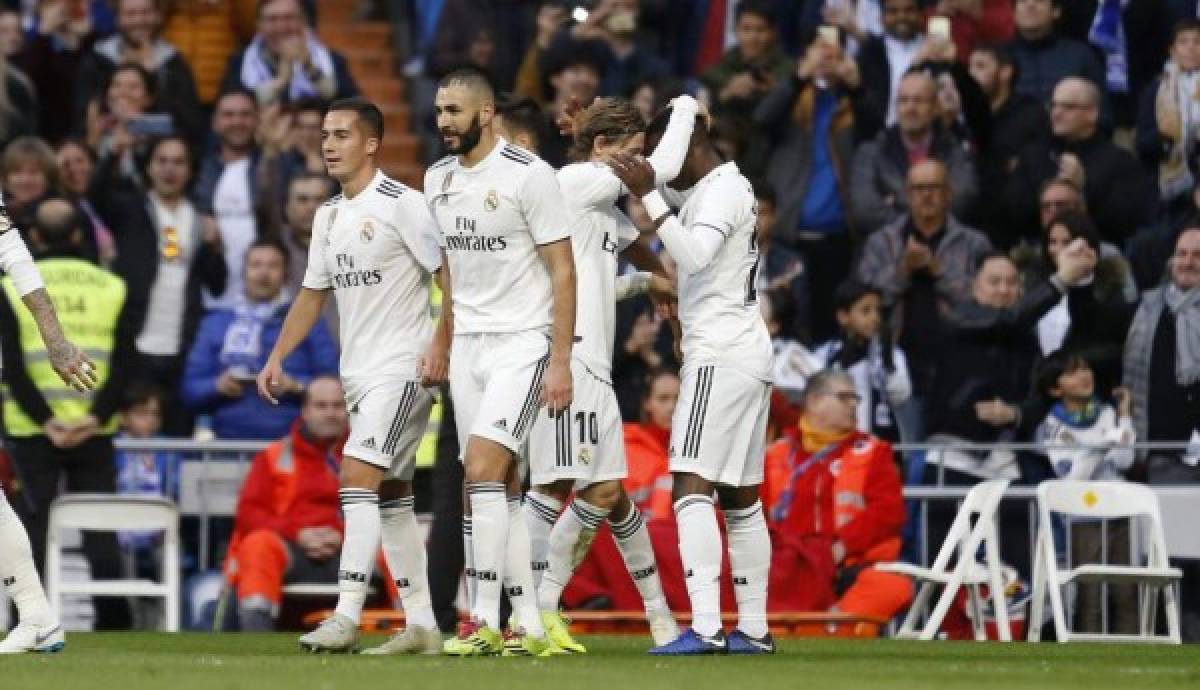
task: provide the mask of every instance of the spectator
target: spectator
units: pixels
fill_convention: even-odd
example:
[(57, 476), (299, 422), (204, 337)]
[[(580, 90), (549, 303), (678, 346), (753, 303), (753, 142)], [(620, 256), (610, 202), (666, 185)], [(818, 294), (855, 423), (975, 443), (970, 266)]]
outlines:
[(106, 163), (110, 158), (117, 162), (117, 173), (141, 185), (138, 159), (142, 154), (151, 134), (161, 135), (174, 132), (175, 126), (169, 115), (153, 113), (156, 96), (154, 76), (137, 63), (125, 63), (116, 67), (109, 76), (109, 80), (102, 91), (103, 95), (90, 103), (87, 108), (85, 141), (89, 147), (96, 151), (100, 160)]
[[(117, 492), (124, 495), (158, 497), (179, 500), (179, 470), (182, 457), (174, 451), (141, 451), (117, 450), (114, 456)], [(160, 438), (167, 392), (154, 385), (135, 381), (126, 390), (120, 410), (120, 431), (117, 438), (143, 440)], [(161, 578), (158, 553), (163, 533), (159, 530), (129, 530), (116, 533), (124, 558), (124, 577), (157, 580)], [(159, 599), (138, 598), (133, 601), (134, 629), (145, 629), (160, 626), (162, 603)]]
[(1099, 128), (1101, 94), (1094, 84), (1082, 79), (1071, 77), (1063, 80), (1055, 89), (1051, 112), (1052, 140), (1049, 146), (1038, 141), (1022, 148), (1016, 167), (1009, 176), (1004, 201), (1011, 210), (1013, 221), (1025, 227), (1036, 227), (1038, 192), (1045, 182), (1056, 176), (1065, 177), (1084, 190), (1087, 207), (1097, 224), (1102, 239), (1119, 246), (1148, 219), (1152, 195), (1141, 166), (1129, 152), (1116, 146)]
[(514, 144), (532, 152), (540, 152), (541, 145), (547, 134), (546, 122), (541, 108), (532, 99), (520, 98), (498, 105), (493, 125), (499, 135)]
[(772, 563), (769, 607), (773, 610), (832, 611), (887, 620), (898, 614), (912, 598), (914, 588), (907, 577), (873, 569), (876, 563), (896, 560), (900, 555), (905, 512), (900, 480), (890, 444), (855, 429), (856, 410), (861, 400), (851, 376), (844, 371), (824, 370), (812, 376), (804, 395), (804, 413), (797, 427), (787, 430), (785, 437), (768, 448), (762, 494), (772, 533)]
[(240, 629), (245, 632), (274, 631), (280, 611), (285, 583), (292, 582), (335, 584), (344, 527), (338, 504), (338, 471), (342, 458), (342, 449), (349, 427), (344, 391), (334, 376), (318, 376), (306, 387), (301, 415), (281, 439), (274, 442), (255, 456), (238, 499), (234, 534), (225, 566), (226, 578), (236, 594)]
[(545, 55), (560, 31), (570, 19), (567, 6), (562, 0), (540, 0), (536, 16), (536, 30), (534, 38), (522, 60), (516, 76), (516, 81), (513, 91), (515, 96), (531, 99), (540, 106), (546, 104), (547, 97), (541, 67)]
[[(1048, 104), (1055, 89), (1062, 80), (1069, 77), (1082, 78), (1098, 86), (1106, 83), (1104, 68), (1091, 48), (1078, 41), (1056, 35), (1055, 24), (1062, 12), (1063, 0), (1014, 0), (1014, 20), (1017, 32), (1012, 44), (1013, 57), (1017, 67), (1014, 92), (1034, 98), (1044, 104)], [(1098, 105), (1103, 99), (1103, 95), (1098, 93), (1096, 98)]]
[(1126, 251), (1136, 285), (1143, 289), (1160, 287), (1167, 271), (1169, 261), (1173, 255), (1179, 235), (1194, 224), (1200, 216), (1200, 181), (1191, 193), (1167, 207), (1158, 221), (1143, 228), (1127, 242)]
[(337, 373), (337, 350), (323, 324), (318, 324), (284, 363), (285, 374), (280, 382), (282, 394), (279, 405), (273, 405), (257, 396), (253, 382), (278, 338), (291, 298), (286, 289), (288, 259), (285, 247), (276, 240), (259, 239), (247, 251), (243, 292), (230, 308), (212, 311), (204, 317), (186, 363), (182, 380), (182, 401), (195, 411), (212, 415), (215, 436), (225, 439), (268, 439), (285, 434), (300, 410), (301, 396), (308, 382), (318, 375)]
[(262, 155), (257, 168), (257, 186), (262, 200), (262, 215), (267, 218), (271, 228), (278, 228), (287, 198), (287, 193), (292, 179), (305, 173), (325, 175), (325, 166), (321, 151), (321, 129), (326, 105), (318, 101), (308, 100), (296, 104), (285, 111), (276, 105), (263, 109), (259, 133)]
[(343, 57), (320, 42), (309, 26), (309, 20), (299, 0), (265, 0), (258, 4), (257, 32), (250, 44), (231, 59), (222, 84), (223, 90), (241, 88), (252, 90), (263, 107), (279, 102), (286, 103), (307, 99), (335, 100), (358, 95), (358, 88)]
[(1182, 198), (1186, 204), (1196, 183), (1197, 159), (1197, 144), (1200, 139), (1200, 123), (1194, 118), (1200, 111), (1200, 19), (1184, 20), (1176, 26), (1171, 44), (1169, 61), (1143, 94), (1138, 121), (1137, 149), (1144, 163), (1157, 170), (1159, 198), (1169, 207)]
[(926, 161), (912, 166), (908, 172), (906, 190), (911, 212), (868, 237), (856, 274), (858, 280), (879, 289), (886, 305), (892, 309), (893, 325), (899, 335), (898, 342), (908, 357), (914, 398), (911, 416), (902, 421), (917, 440), (925, 436), (921, 408), (932, 390), (938, 370), (943, 361), (941, 349), (946, 330), (946, 318), (969, 291), (972, 276), (989, 247), (987, 240), (980, 232), (962, 224), (949, 210), (952, 191), (945, 164), (935, 161)]
[(192, 71), (199, 101), (206, 107), (211, 107), (219, 94), (221, 82), (231, 57), (254, 37), (257, 0), (173, 0), (167, 7), (165, 23), (162, 32), (163, 37), (177, 49)]
[(116, 257), (116, 245), (110, 229), (91, 200), (93, 176), (96, 165), (94, 152), (78, 139), (68, 138), (60, 144), (56, 153), (59, 175), (64, 193), (84, 214), (92, 230), (92, 242), (96, 246), (98, 263), (110, 269)]
[(20, 136), (37, 133), (37, 116), (38, 110), (36, 94), (31, 79), (6, 57), (0, 53), (0, 147)]
[[(118, 0), (114, 3), (117, 16), (118, 33), (95, 43), (91, 51), (84, 56), (78, 68), (78, 84), (74, 108), (76, 127), (81, 130), (89, 118), (90, 103), (105, 97), (100, 87), (110, 83), (118, 65), (136, 64), (150, 75), (155, 87), (151, 89), (156, 109), (169, 114), (178, 130), (197, 146), (200, 142), (203, 126), (193, 75), (183, 56), (167, 41), (160, 36), (164, 18), (158, 0)], [(123, 113), (113, 112), (119, 117)]]
[[(1029, 96), (1015, 93), (1012, 89), (1016, 78), (1016, 66), (1010, 49), (993, 45), (981, 45), (970, 54), (969, 71), (989, 101), (992, 114), (990, 139), (979, 155), (980, 188), (986, 190), (1003, 190), (1008, 177), (1016, 167), (1019, 153), (1025, 145), (1036, 142), (1047, 142), (1050, 137), (1049, 121), (1042, 103)], [(1020, 219), (1011, 219), (1001, 196), (993, 194), (981, 194), (980, 216), (983, 220), (985, 229), (993, 245), (1008, 250), (1020, 240)]]
[[(305, 173), (293, 178), (288, 190), (283, 222), (277, 234), (287, 248), (290, 261), (288, 271), (289, 278), (288, 289), (291, 294), (297, 294), (301, 287), (308, 262), (309, 249), (316, 210), (333, 195), (333, 185), (330, 178), (322, 174)], [(322, 314), (327, 331), (335, 338), (339, 332), (339, 324), (336, 300), (327, 299)]]
[(736, 6), (734, 27), (735, 45), (728, 50), (719, 62), (700, 75), (700, 81), (708, 92), (713, 113), (719, 117), (730, 116), (750, 117), (757, 105), (776, 84), (789, 79), (793, 70), (793, 63), (778, 43), (778, 27), (771, 2), (762, 0), (741, 0)]
[(25, 44), (16, 62), (28, 74), (38, 97), (37, 121), (40, 135), (52, 142), (58, 142), (75, 128), (75, 89), (62, 86), (77, 84), (80, 64), (85, 54), (90, 51), (95, 35), (90, 9), (84, 4), (82, 16), (73, 16), (66, 2), (42, 2), (39, 8), (37, 28), (26, 35)]
[(957, 55), (965, 58), (969, 56), (981, 45), (1006, 43), (1012, 39), (1015, 31), (1012, 0), (940, 0), (930, 4), (926, 11), (929, 16), (943, 16), (950, 19), (951, 35)]
[(957, 218), (966, 218), (978, 194), (975, 165), (971, 157), (954, 137), (945, 131), (935, 119), (937, 85), (926, 72), (912, 72), (901, 78), (897, 99), (897, 124), (882, 131), (872, 140), (861, 145), (855, 154), (850, 180), (850, 209), (852, 227), (864, 235), (894, 223), (908, 211), (905, 181), (913, 166), (927, 160), (939, 161), (948, 172), (948, 179), (953, 179), (949, 207)]
[[(84, 258), (84, 221), (70, 203), (60, 198), (49, 198), (37, 204), (28, 233), (29, 244), (48, 292), (58, 304), (64, 336), (90, 354), (100, 387), (93, 393), (79, 393), (65, 384), (51, 367), (29, 311), (15, 307), (18, 300), (10, 278), (3, 282), (7, 300), (0, 300), (0, 334), (3, 356), (3, 374), (9, 390), (3, 405), (7, 432), (22, 479), (23, 500), (14, 503), (25, 508), (23, 519), (29, 531), (36, 562), (44, 567), (49, 507), (59, 491), (63, 476), (68, 491), (112, 493), (116, 490), (112, 440), (118, 424), (115, 414), (125, 387), (136, 331), (143, 317), (139, 303), (128, 298), (123, 280)], [(106, 579), (121, 576), (116, 536), (109, 532), (85, 532), (83, 539), (93, 578)], [(122, 629), (129, 626), (129, 611), (124, 599), (96, 599), (97, 629)]]
[(1057, 305), (1038, 321), (1037, 332), (1041, 354), (1048, 355), (1063, 349), (1087, 358), (1101, 391), (1109, 391), (1119, 384), (1123, 346), (1133, 314), (1137, 291), (1131, 280), (1128, 265), (1115, 247), (1099, 241), (1095, 228), (1084, 212), (1068, 211), (1057, 215), (1052, 219), (1046, 232), (1039, 263), (1026, 272), (1034, 283), (1044, 280), (1057, 269), (1057, 262), (1064, 248), (1077, 239), (1082, 239), (1098, 257), (1094, 270), (1077, 286), (1071, 287)]
[(865, 39), (859, 50), (858, 64), (862, 77), (863, 96), (866, 111), (872, 114), (872, 129), (896, 124), (899, 117), (899, 95), (901, 81), (913, 65), (918, 63), (926, 42), (922, 30), (923, 15), (916, 0), (882, 0), (884, 30), (882, 34)]
[[(1138, 439), (1149, 441), (1190, 442), (1187, 452), (1154, 450), (1142, 458), (1146, 479), (1151, 485), (1200, 484), (1200, 468), (1196, 460), (1200, 453), (1200, 379), (1200, 316), (1200, 228), (1192, 224), (1179, 235), (1169, 267), (1167, 284), (1145, 293), (1129, 333), (1125, 351), (1124, 382), (1132, 393), (1134, 425)], [(1186, 593), (1182, 604), (1184, 640), (1200, 640), (1200, 603)], [(1179, 564), (1184, 566), (1184, 592), (1194, 592), (1200, 584), (1200, 566), (1194, 560)]]
[[(220, 237), (213, 223), (206, 223), (185, 195), (191, 179), (191, 155), (185, 139), (180, 134), (155, 140), (149, 148), (146, 175), (150, 189), (145, 190), (107, 175), (97, 183), (103, 212), (117, 229), (118, 257), (117, 268), (127, 282), (130, 294), (146, 303), (146, 319), (136, 339), (137, 362), (128, 364), (141, 379), (151, 381), (168, 391), (176, 390), (202, 313), (202, 288), (221, 295), (228, 279)], [(161, 401), (165, 432), (171, 436), (191, 436), (191, 417), (173, 395)]]
[[(773, 152), (767, 167), (767, 179), (780, 203), (771, 203), (771, 234), (777, 244), (800, 253), (807, 269), (812, 305), (812, 335), (816, 338), (828, 338), (835, 332), (830, 294), (850, 269), (851, 247), (848, 218), (850, 192), (844, 175), (853, 160), (855, 141), (867, 118), (860, 110), (858, 66), (837, 47), (819, 37), (809, 46), (793, 77), (779, 80), (754, 113), (755, 122), (767, 129)], [(760, 198), (760, 224), (764, 209)]]
[[(16, 221), (19, 227), (32, 213), (38, 202), (50, 196), (61, 193), (61, 183), (53, 150), (41, 139), (31, 136), (25, 136), (10, 142), (4, 151), (1, 167), (4, 205), (10, 217)], [(94, 257), (94, 252), (88, 256)]]
[(24, 38), (20, 13), (14, 9), (6, 7), (0, 10), (0, 55), (10, 60), (16, 59), (21, 53), (24, 46)]
[(1131, 127), (1134, 123), (1139, 101), (1147, 86), (1161, 70), (1166, 59), (1174, 22), (1170, 19), (1167, 5), (1176, 0), (1144, 0), (1114, 3), (1110, 0), (1074, 0), (1062, 3), (1062, 16), (1058, 23), (1059, 33), (1086, 44), (1101, 56), (1106, 78), (1105, 90), (1110, 95), (1115, 125), (1119, 128)]
[(803, 339), (811, 330), (812, 323), (810, 305), (813, 295), (809, 282), (809, 272), (804, 258), (794, 250), (772, 240), (776, 224), (776, 198), (774, 189), (757, 180), (753, 185), (758, 208), (756, 220), (756, 236), (758, 244), (760, 270), (757, 274), (757, 287), (761, 292), (780, 291), (787, 293), (791, 302), (791, 318), (785, 326), (789, 337)]
[(859, 431), (889, 441), (900, 441), (903, 437), (897, 422), (896, 410), (908, 400), (913, 392), (905, 352), (891, 344), (891, 332), (884, 324), (882, 310), (882, 294), (877, 288), (849, 279), (837, 287), (834, 298), (840, 332), (837, 337), (817, 347), (813, 352), (817, 369), (834, 368), (849, 373), (859, 397), (856, 426)]
[[(1037, 430), (1037, 439), (1042, 445), (1058, 478), (1088, 481), (1121, 481), (1134, 462), (1134, 436), (1131, 399), (1127, 389), (1113, 390), (1116, 408), (1100, 399), (1088, 359), (1063, 350), (1042, 362), (1037, 379), (1037, 390), (1051, 410)], [(1138, 626), (1138, 593), (1135, 584), (1109, 584), (1107, 591), (1100, 582), (1078, 584), (1075, 605), (1075, 630), (1086, 633), (1136, 634)], [(1070, 522), (1070, 568), (1092, 563), (1130, 565), (1130, 522), (1129, 518), (1103, 521), (1074, 518)], [(1109, 611), (1109, 623), (1105, 631), (1104, 611)], [(1111, 610), (1105, 599), (1111, 593)]]
[(606, 68), (601, 78), (600, 93), (607, 96), (627, 96), (636, 83), (646, 79), (659, 79), (669, 77), (671, 68), (664, 59), (652, 51), (647, 42), (639, 39), (642, 0), (602, 0), (589, 14), (586, 21), (574, 28), (572, 33), (578, 38), (599, 39), (608, 49), (609, 53)]
[(243, 263), (247, 249), (259, 234), (255, 201), (260, 199), (257, 188), (257, 169), (262, 156), (254, 138), (259, 122), (258, 104), (253, 95), (246, 90), (234, 90), (224, 94), (218, 99), (213, 118), (213, 128), (218, 144), (202, 161), (193, 192), (196, 209), (217, 224), (225, 254), (229, 277), (222, 298), (208, 292), (205, 296), (205, 308), (230, 308), (236, 296), (242, 294)]
[(553, 96), (546, 108), (546, 135), (541, 144), (539, 154), (546, 162), (557, 168), (566, 164), (568, 152), (572, 143), (569, 137), (562, 134), (555, 123), (559, 117), (566, 112), (573, 102), (582, 105), (591, 104), (599, 93), (600, 80), (605, 70), (607, 62), (607, 47), (595, 40), (578, 40), (568, 35), (561, 35), (553, 43), (542, 65), (542, 72), (547, 75)]
[(629, 497), (648, 520), (673, 518), (670, 475), (667, 468), (668, 448), (671, 424), (679, 394), (680, 380), (675, 372), (664, 369), (655, 371), (647, 376), (638, 421), (625, 423), (624, 430), (629, 473), (624, 485)]
[[(454, 69), (473, 62), (472, 45), (483, 29), (493, 37), (494, 53), (487, 71), (500, 91), (511, 91), (528, 39), (529, 29), (535, 25), (533, 14), (535, 10), (527, 0), (445, 0), (441, 13), (426, 70), (427, 75), (437, 79)], [(495, 37), (503, 37), (508, 40), (496, 41)]]

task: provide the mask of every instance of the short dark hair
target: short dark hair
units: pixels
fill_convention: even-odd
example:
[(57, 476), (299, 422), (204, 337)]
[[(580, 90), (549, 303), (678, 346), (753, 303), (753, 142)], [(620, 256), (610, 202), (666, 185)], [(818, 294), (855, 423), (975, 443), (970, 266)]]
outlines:
[(496, 97), (496, 88), (493, 80), (486, 71), (474, 66), (463, 66), (452, 70), (443, 76), (438, 82), (438, 88), (444, 88), (452, 84), (462, 84), (472, 91), (483, 96), (485, 100), (490, 99), (494, 101)]
[(996, 249), (991, 249), (980, 256), (974, 266), (973, 275), (977, 275), (986, 263), (993, 260), (1003, 260), (1016, 267), (1016, 261), (1006, 252)]
[(777, 6), (773, 0), (742, 0), (735, 6), (734, 19), (736, 23), (744, 14), (753, 14), (759, 16), (765, 20), (770, 26), (774, 27), (778, 25)]
[(318, 180), (325, 184), (329, 197), (333, 196), (334, 188), (334, 180), (324, 173), (318, 172), (312, 172), (307, 170), (303, 170), (290, 178), (287, 183), (285, 198), (290, 195), (292, 187), (298, 183)]
[(214, 106), (218, 106), (225, 99), (232, 96), (240, 96), (249, 99), (253, 104), (256, 111), (259, 107), (258, 97), (252, 90), (240, 85), (236, 85), (222, 89), (214, 102)]
[(603, 76), (610, 59), (611, 53), (607, 45), (598, 39), (579, 39), (572, 37), (567, 33), (554, 39), (539, 61), (539, 66), (544, 76), (548, 79), (573, 66), (584, 65), (594, 70), (598, 75)]
[(381, 110), (374, 103), (359, 97), (335, 100), (328, 108), (328, 112), (347, 111), (355, 113), (368, 134), (382, 141), (384, 136), (384, 119)]
[(265, 235), (254, 240), (247, 248), (244, 256), (248, 256), (250, 252), (259, 249), (268, 248), (276, 250), (283, 258), (285, 269), (289, 266), (290, 257), (290, 253), (287, 247), (280, 238), (270, 235)]
[(515, 97), (508, 95), (497, 104), (497, 113), (503, 116), (505, 125), (509, 129), (528, 134), (534, 139), (535, 145), (544, 139), (545, 119), (540, 108), (536, 102), (527, 97)]
[(189, 173), (189, 183), (194, 176), (195, 162), (195, 157), (188, 139), (180, 133), (173, 133), (152, 138), (146, 146), (144, 156), (141, 157), (141, 172), (148, 178), (150, 164), (159, 147), (168, 142), (177, 142), (183, 147), (187, 157)]
[(1006, 67), (1011, 69), (1012, 76), (1009, 84), (1017, 84), (1020, 74), (1019, 66), (1016, 61), (1012, 49), (1007, 44), (995, 43), (979, 43), (973, 48), (973, 52), (982, 52), (992, 57), (996, 62), (999, 67)]
[(306, 112), (318, 112), (322, 114), (326, 113), (329, 109), (329, 103), (322, 99), (314, 97), (306, 97), (292, 102), (288, 107), (288, 111), (294, 114)]
[(144, 404), (152, 400), (156, 400), (162, 405), (167, 401), (168, 395), (167, 391), (155, 382), (140, 379), (131, 382), (122, 397), (119, 412), (127, 412), (136, 406)]
[(1173, 27), (1171, 41), (1172, 43), (1179, 38), (1180, 35), (1187, 32), (1200, 32), (1200, 20), (1193, 18), (1185, 18), (1175, 23)]
[(1068, 348), (1063, 348), (1045, 357), (1038, 365), (1035, 377), (1035, 391), (1044, 401), (1049, 402), (1058, 398), (1050, 392), (1053, 388), (1057, 387), (1059, 378), (1063, 375), (1076, 370), (1084, 366), (1091, 368), (1091, 364), (1087, 358), (1079, 352)]
[(1083, 238), (1092, 249), (1099, 250), (1100, 246), (1100, 236), (1095, 225), (1086, 213), (1073, 210), (1068, 210), (1057, 214), (1051, 219), (1044, 237), (1044, 244), (1048, 241), (1049, 229), (1061, 225), (1066, 229), (1071, 240)]
[(132, 72), (138, 75), (153, 102), (157, 97), (157, 90), (158, 86), (156, 76), (142, 65), (134, 62), (124, 62), (115, 66), (105, 83), (101, 98), (107, 98), (107, 92), (118, 75), (123, 72)]
[(836, 311), (847, 311), (867, 296), (874, 295), (882, 300), (882, 291), (876, 287), (854, 279), (849, 279), (839, 284), (835, 289), (833, 295), (833, 304)]

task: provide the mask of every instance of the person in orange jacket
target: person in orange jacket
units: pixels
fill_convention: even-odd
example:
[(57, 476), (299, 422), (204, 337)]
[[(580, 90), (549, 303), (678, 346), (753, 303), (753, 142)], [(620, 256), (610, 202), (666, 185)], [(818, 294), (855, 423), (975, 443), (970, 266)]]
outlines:
[(236, 592), (239, 622), (243, 631), (274, 631), (286, 580), (336, 583), (343, 528), (338, 496), (338, 470), (348, 429), (348, 417), (343, 388), (335, 376), (318, 376), (308, 386), (300, 415), (286, 437), (273, 443), (256, 455), (242, 488), (237, 507), (234, 533), (225, 567), (227, 579)]
[(804, 411), (798, 425), (768, 449), (762, 495), (772, 534), (773, 550), (769, 602), (770, 610), (836, 611), (888, 620), (908, 605), (914, 593), (907, 577), (875, 570), (874, 563), (897, 560), (902, 547), (901, 533), (905, 520), (902, 486), (890, 443), (856, 430), (856, 410), (859, 399), (853, 380), (843, 371), (830, 369), (811, 376), (804, 395)]

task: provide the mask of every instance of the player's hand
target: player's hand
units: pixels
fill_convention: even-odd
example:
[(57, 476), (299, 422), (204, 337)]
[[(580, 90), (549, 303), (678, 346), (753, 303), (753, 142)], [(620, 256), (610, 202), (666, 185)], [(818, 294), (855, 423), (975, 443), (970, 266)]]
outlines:
[(95, 371), (95, 365), (84, 352), (68, 341), (63, 340), (58, 342), (47, 343), (48, 356), (52, 367), (63, 381), (77, 391), (84, 392), (94, 389), (98, 382)]
[(445, 347), (437, 343), (431, 343), (425, 352), (420, 357), (418, 361), (418, 373), (422, 385), (426, 387), (436, 387), (446, 382), (448, 374), (449, 360), (449, 352)]
[(573, 383), (570, 366), (569, 359), (557, 359), (552, 357), (546, 371), (542, 390), (541, 403), (555, 416), (566, 409), (572, 401), (573, 395)]
[(677, 318), (678, 312), (677, 292), (674, 283), (661, 275), (653, 274), (651, 278), (648, 290), (649, 296), (661, 318), (666, 319)]
[(624, 184), (630, 193), (640, 198), (654, 190), (654, 171), (652, 167), (643, 157), (622, 153), (616, 153), (606, 158), (605, 162), (613, 169), (614, 173)]
[[(274, 405), (278, 405), (277, 394), (285, 380), (290, 378), (284, 373), (281, 362), (271, 356), (256, 378), (256, 385), (260, 396)], [(226, 372), (223, 377), (228, 376), (230, 372)], [(218, 388), (221, 382), (218, 381)]]
[(573, 140), (576, 133), (577, 116), (583, 111), (583, 106), (576, 97), (572, 96), (568, 100), (565, 108), (555, 119), (555, 123), (561, 135)]

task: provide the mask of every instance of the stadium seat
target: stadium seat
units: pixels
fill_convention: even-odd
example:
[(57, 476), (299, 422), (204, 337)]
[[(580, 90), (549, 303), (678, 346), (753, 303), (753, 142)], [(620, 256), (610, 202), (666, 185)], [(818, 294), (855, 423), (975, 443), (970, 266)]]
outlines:
[[(1005, 479), (982, 481), (968, 492), (931, 567), (926, 568), (903, 562), (881, 563), (875, 567), (882, 571), (909, 575), (921, 585), (896, 637), (926, 640), (934, 639), (960, 587), (966, 588), (970, 605), (975, 615), (971, 616), (975, 639), (981, 641), (987, 639), (982, 608), (982, 586), (988, 584), (996, 616), (998, 635), (1001, 641), (1012, 641), (1003, 584), (996, 519), (997, 508), (1010, 481)], [(934, 590), (939, 585), (944, 590), (920, 632), (916, 630), (916, 623), (928, 606)], [(975, 556), (982, 545), (984, 552), (984, 563), (980, 564)]]
[[(1073, 641), (1135, 642), (1181, 644), (1181, 633), (1178, 589), (1182, 571), (1169, 565), (1161, 513), (1157, 496), (1150, 487), (1126, 482), (1052, 480), (1041, 483), (1037, 490), (1039, 521), (1033, 572), (1033, 604), (1028, 639), (1039, 642), (1046, 596), (1050, 599), (1057, 640), (1061, 643)], [(1131, 545), (1141, 545), (1146, 557), (1145, 565), (1086, 564), (1060, 571), (1055, 549), (1051, 518), (1052, 514), (1093, 520), (1128, 518), (1131, 524)], [(1068, 628), (1062, 588), (1074, 582), (1119, 582), (1139, 585), (1139, 632), (1135, 634), (1075, 633)], [(1167, 622), (1167, 635), (1155, 634), (1155, 620), (1160, 592), (1164, 600)]]
[[(167, 632), (178, 632), (180, 628), (180, 583), (181, 571), (178, 509), (173, 502), (162, 498), (104, 494), (67, 494), (56, 499), (50, 508), (46, 558), (46, 590), (52, 606), (58, 607), (64, 594), (79, 594), (97, 596), (127, 596), (163, 598), (165, 606), (165, 628)], [(80, 583), (64, 582), (62, 576), (62, 546), (59, 532), (69, 528), (102, 531), (133, 530), (160, 530), (164, 533), (162, 551), (162, 583), (139, 579), (94, 580)]]

